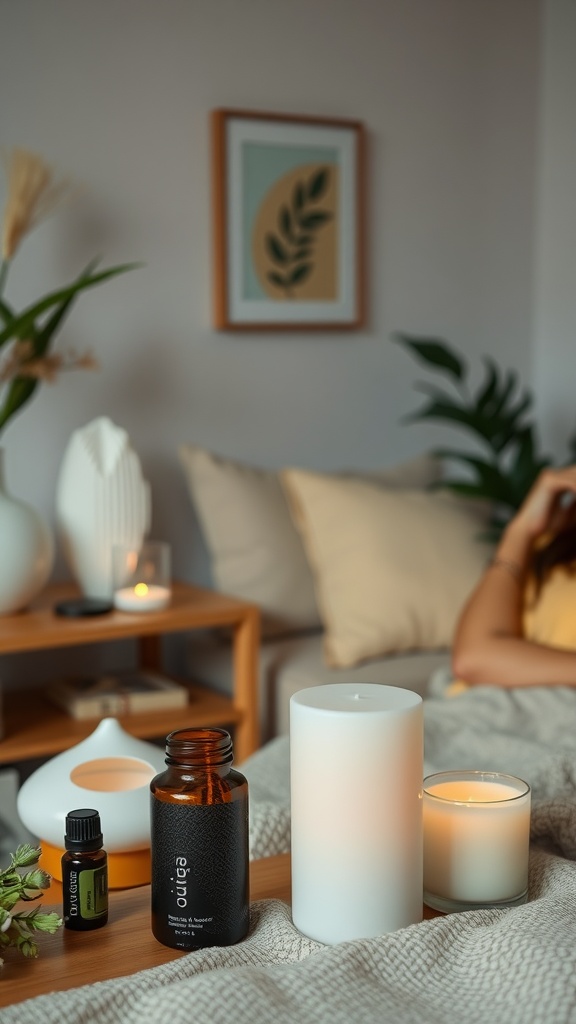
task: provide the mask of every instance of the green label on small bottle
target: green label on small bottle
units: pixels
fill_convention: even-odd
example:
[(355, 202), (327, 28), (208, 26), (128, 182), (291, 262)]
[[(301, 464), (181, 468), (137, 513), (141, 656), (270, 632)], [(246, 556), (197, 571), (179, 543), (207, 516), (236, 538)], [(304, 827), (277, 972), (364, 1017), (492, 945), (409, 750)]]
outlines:
[(79, 874), (79, 886), (80, 914), (82, 918), (89, 920), (101, 917), (107, 912), (108, 906), (107, 879), (107, 868), (103, 866), (95, 869), (84, 869)]

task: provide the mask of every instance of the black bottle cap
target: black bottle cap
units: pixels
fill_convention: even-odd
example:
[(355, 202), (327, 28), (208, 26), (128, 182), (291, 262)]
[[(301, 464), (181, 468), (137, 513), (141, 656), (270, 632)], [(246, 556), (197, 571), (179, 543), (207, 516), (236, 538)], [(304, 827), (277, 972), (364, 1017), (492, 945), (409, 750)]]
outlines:
[(103, 839), (99, 812), (94, 809), (83, 808), (70, 811), (66, 817), (65, 849), (70, 850), (80, 850), (91, 851), (98, 850), (102, 847)]

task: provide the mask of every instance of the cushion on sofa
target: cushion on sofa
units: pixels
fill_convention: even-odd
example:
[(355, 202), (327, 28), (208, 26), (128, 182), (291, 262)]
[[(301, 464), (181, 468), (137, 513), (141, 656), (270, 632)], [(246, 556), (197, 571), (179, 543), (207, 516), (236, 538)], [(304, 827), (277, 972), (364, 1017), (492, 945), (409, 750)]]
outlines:
[[(257, 468), (210, 452), (193, 444), (182, 444), (178, 451), (190, 495), (194, 504), (210, 556), (214, 583), (222, 591), (258, 604), (263, 613), (263, 630), (266, 635), (278, 635), (321, 627), (313, 577), (299, 532), (295, 528), (277, 472)], [(349, 476), (353, 479), (368, 479), (382, 487), (429, 487), (441, 477), (440, 461), (426, 455), (383, 471)]]
[[(331, 668), (326, 665), (323, 649), (323, 633), (318, 631), (265, 639), (260, 646), (258, 654), (258, 701), (261, 743), (289, 729), (289, 709), (291, 696), (299, 690), (340, 681), (348, 683), (370, 682), (410, 689), (424, 696), (428, 691), (428, 681), (440, 667), (448, 671), (450, 663), (449, 651), (422, 651), (388, 655), (378, 660), (343, 669)], [(231, 654), (230, 643), (221, 631), (193, 631), (187, 638), (188, 673), (198, 682), (230, 696), (232, 692)]]
[(485, 567), (492, 548), (479, 538), (486, 524), (487, 508), (442, 492), (386, 489), (361, 480), (345, 479), (299, 470), (286, 470), (280, 475), (314, 573), (318, 600), (325, 629), (325, 653), (328, 665), (346, 667), (393, 652), (449, 647), (460, 610)]

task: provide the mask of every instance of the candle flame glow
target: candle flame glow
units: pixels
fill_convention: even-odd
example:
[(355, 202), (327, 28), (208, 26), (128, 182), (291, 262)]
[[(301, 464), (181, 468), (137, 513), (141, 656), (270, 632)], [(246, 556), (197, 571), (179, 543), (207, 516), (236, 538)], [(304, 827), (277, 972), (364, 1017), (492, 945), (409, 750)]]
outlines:
[(144, 583), (139, 583), (135, 585), (134, 590), (135, 595), (139, 597), (145, 597), (148, 593), (148, 586)]

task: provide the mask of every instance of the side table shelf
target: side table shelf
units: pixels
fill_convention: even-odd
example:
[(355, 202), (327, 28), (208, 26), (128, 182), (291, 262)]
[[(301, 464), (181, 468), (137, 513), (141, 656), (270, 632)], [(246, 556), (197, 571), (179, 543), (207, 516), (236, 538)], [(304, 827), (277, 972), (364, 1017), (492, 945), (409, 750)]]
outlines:
[[(258, 747), (257, 662), (260, 633), (260, 615), (257, 607), (221, 594), (180, 583), (174, 583), (171, 606), (159, 612), (136, 613), (112, 612), (106, 615), (80, 619), (59, 618), (53, 611), (55, 602), (75, 595), (74, 587), (58, 585), (48, 587), (25, 613), (0, 617), (0, 676), (2, 655), (96, 643), (106, 643), (132, 636), (139, 641), (141, 667), (160, 670), (160, 638), (165, 634), (209, 628), (224, 628), (232, 632), (231, 650), (233, 691), (231, 698), (184, 680), (190, 694), (188, 707), (125, 715), (118, 719), (123, 728), (141, 738), (164, 737), (171, 729), (187, 726), (234, 725), (236, 761), (241, 762)], [(99, 719), (78, 721), (56, 707), (46, 696), (43, 689), (28, 689), (6, 692), (3, 701), (3, 734), (0, 740), (0, 764), (52, 755), (77, 743), (93, 731)]]
[[(54, 705), (41, 689), (27, 689), (25, 702), (17, 691), (5, 694), (3, 711), (4, 735), (0, 743), (0, 765), (46, 756), (51, 756), (77, 744), (96, 728), (99, 719), (76, 720)], [(134, 736), (145, 739), (163, 737), (174, 729), (189, 726), (236, 725), (240, 719), (240, 713), (229, 699), (213, 691), (178, 680), (186, 685), (190, 694), (188, 706), (116, 717), (120, 725)]]

